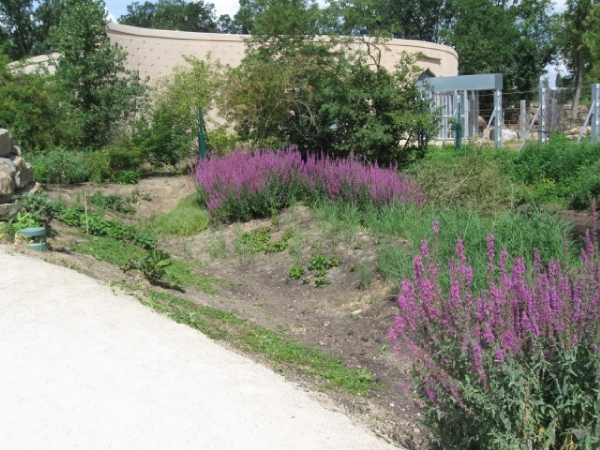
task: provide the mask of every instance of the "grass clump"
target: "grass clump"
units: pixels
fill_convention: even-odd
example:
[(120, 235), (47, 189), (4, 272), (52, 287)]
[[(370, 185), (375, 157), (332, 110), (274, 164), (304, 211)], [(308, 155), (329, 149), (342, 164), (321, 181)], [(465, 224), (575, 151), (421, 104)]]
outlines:
[(213, 339), (226, 341), (245, 350), (250, 350), (266, 357), (273, 363), (296, 370), (305, 375), (315, 376), (324, 381), (323, 387), (338, 389), (354, 394), (367, 395), (372, 387), (376, 386), (372, 380), (373, 376), (368, 371), (351, 369), (343, 365), (340, 360), (319, 350), (304, 346), (288, 338), (281, 333), (269, 330), (239, 317), (231, 313), (200, 305), (172, 294), (146, 291), (145, 302), (151, 307), (167, 315), (176, 321), (196, 329)]
[(200, 193), (196, 192), (181, 199), (174, 209), (166, 213), (157, 215), (151, 222), (152, 229), (157, 233), (173, 236), (187, 236), (202, 232), (210, 225), (210, 216), (204, 209), (202, 198)]

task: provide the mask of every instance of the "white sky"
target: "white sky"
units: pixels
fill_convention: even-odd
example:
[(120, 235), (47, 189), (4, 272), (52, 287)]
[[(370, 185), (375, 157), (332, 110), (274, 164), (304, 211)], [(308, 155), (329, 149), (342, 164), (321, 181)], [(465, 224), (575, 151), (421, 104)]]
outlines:
[[(127, 11), (126, 6), (130, 4), (135, 0), (105, 0), (107, 10), (109, 11), (109, 19), (116, 21), (122, 15), (126, 14)], [(217, 15), (217, 17), (223, 14), (229, 14), (232, 18), (239, 8), (239, 4), (238, 0), (204, 0), (206, 1), (214, 3)], [(550, 87), (554, 87), (557, 71), (563, 74), (567, 73), (562, 65), (558, 68), (549, 65), (545, 69), (549, 72), (544, 76), (550, 80)], [(555, 12), (562, 12), (565, 8), (565, 0), (555, 0)], [(143, 3), (147, 0), (137, 0), (141, 3)], [(320, 0), (319, 3), (324, 3), (323, 0)]]

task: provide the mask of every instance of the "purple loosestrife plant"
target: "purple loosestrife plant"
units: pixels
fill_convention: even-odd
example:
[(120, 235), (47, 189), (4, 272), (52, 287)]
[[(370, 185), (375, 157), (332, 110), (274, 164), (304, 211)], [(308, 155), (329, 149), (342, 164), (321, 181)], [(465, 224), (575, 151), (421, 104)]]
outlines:
[[(507, 267), (508, 255), (504, 250), (497, 253), (493, 235), (489, 235), (487, 244), (488, 262), (487, 288), (475, 295), (472, 288), (473, 273), (464, 254), (462, 240), (457, 241), (456, 255), (450, 262), (450, 291), (444, 295), (440, 286), (436, 243), (431, 251), (427, 241), (423, 241), (421, 251), (414, 259), (414, 279), (402, 281), (398, 302), (400, 311), (390, 332), (398, 351), (413, 356), (415, 364), (412, 378), (425, 410), (426, 421), (443, 449), (600, 449), (600, 356), (598, 352), (600, 333), (600, 259), (588, 233), (581, 256), (582, 264), (576, 271), (555, 261), (542, 268), (538, 251), (530, 279), (522, 258), (515, 258), (512, 267)], [(436, 240), (440, 225), (434, 224)]]
[(218, 220), (247, 220), (253, 217), (270, 215), (289, 205), (291, 199), (312, 201), (324, 199), (330, 201), (341, 200), (359, 204), (381, 204), (396, 201), (404, 203), (421, 203), (425, 200), (418, 184), (409, 179), (407, 175), (398, 176), (397, 167), (381, 168), (376, 164), (365, 163), (352, 156), (346, 159), (332, 158), (326, 155), (308, 155), (304, 160), (297, 150), (290, 148), (280, 151), (257, 151), (239, 150), (220, 158), (214, 157), (199, 162), (195, 170), (196, 179), (206, 195), (208, 211)]

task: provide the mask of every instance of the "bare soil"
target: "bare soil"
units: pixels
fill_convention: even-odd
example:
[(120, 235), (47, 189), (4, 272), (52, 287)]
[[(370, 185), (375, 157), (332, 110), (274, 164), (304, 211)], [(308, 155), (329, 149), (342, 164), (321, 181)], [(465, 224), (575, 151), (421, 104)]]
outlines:
[[(185, 297), (199, 303), (236, 313), (262, 326), (282, 332), (302, 344), (323, 350), (337, 357), (349, 367), (369, 370), (378, 384), (369, 397), (353, 396), (327, 390), (327, 395), (348, 413), (362, 420), (381, 437), (411, 449), (431, 449), (427, 430), (421, 423), (415, 395), (405, 384), (411, 363), (394, 352), (388, 333), (397, 311), (393, 284), (385, 281), (376, 273), (374, 261), (378, 247), (386, 244), (363, 230), (354, 233), (332, 228), (325, 222), (317, 220), (306, 206), (298, 205), (278, 215), (278, 223), (271, 220), (258, 220), (215, 227), (193, 236), (161, 238), (158, 246), (176, 258), (199, 260), (199, 271), (224, 283), (217, 286), (218, 295), (209, 296), (203, 292), (186, 289)], [(180, 199), (194, 191), (194, 182), (187, 177), (144, 178), (139, 185), (108, 185), (48, 186), (47, 194), (68, 204), (83, 203), (86, 197), (96, 192), (136, 198), (136, 212), (119, 218), (127, 223), (136, 223), (172, 209)], [(71, 268), (101, 281), (111, 283), (123, 280), (140, 283), (144, 282), (138, 274), (122, 272), (117, 266), (69, 250), (79, 238), (68, 228), (55, 221), (52, 225), (59, 235), (49, 241), (53, 251), (44, 254), (28, 253)], [(293, 232), (288, 248), (276, 253), (254, 252), (240, 245), (241, 234), (270, 226), (271, 241), (276, 241), (286, 232)], [(317, 252), (342, 259), (341, 265), (328, 270), (326, 277), (332, 284), (319, 288), (314, 285), (315, 277), (306, 268), (307, 261)], [(289, 270), (295, 265), (302, 265), (306, 271), (307, 284), (289, 277)], [(314, 381), (286, 371), (286, 376), (310, 389), (318, 388)]]

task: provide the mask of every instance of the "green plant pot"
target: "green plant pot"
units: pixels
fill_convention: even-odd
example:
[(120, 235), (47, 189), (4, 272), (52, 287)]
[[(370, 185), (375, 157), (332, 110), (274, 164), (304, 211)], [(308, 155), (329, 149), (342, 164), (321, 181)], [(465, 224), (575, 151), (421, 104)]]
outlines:
[(45, 252), (47, 251), (46, 234), (45, 228), (41, 227), (32, 227), (30, 228), (26, 228), (19, 230), (20, 234), (30, 238), (33, 238), (33, 242), (26, 245), (27, 248), (36, 251)]

